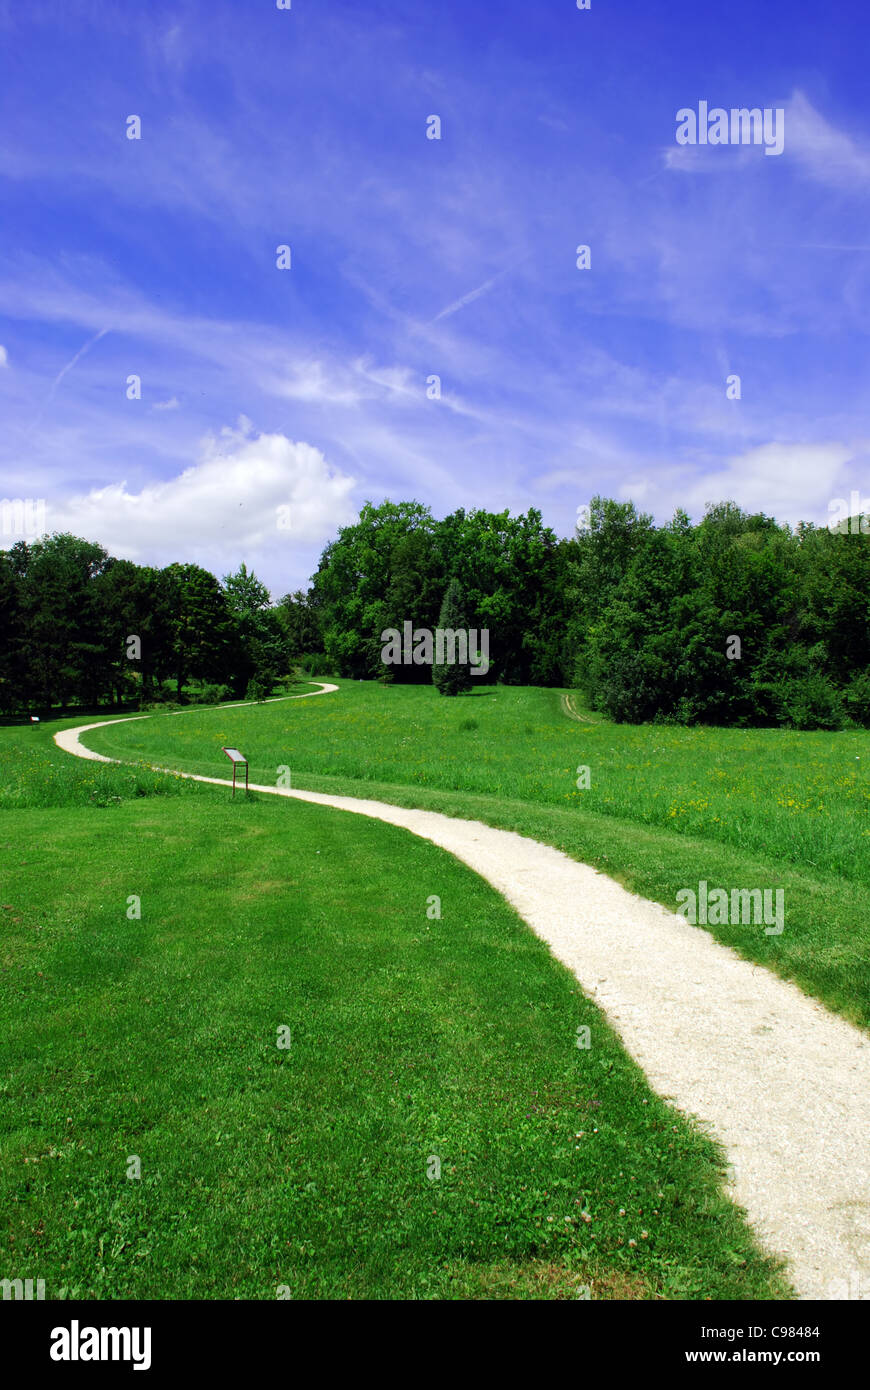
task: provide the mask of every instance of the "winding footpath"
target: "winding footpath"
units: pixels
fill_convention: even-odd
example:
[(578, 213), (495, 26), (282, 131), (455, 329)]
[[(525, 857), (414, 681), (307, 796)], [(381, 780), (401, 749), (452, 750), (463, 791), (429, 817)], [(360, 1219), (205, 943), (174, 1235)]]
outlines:
[[(454, 854), (506, 898), (603, 1011), (653, 1088), (722, 1142), (730, 1165), (729, 1192), (744, 1209), (763, 1247), (788, 1260), (788, 1273), (799, 1297), (806, 1299), (870, 1299), (870, 1170), (867, 1141), (870, 1130), (870, 1037), (769, 971), (744, 960), (680, 916), (631, 893), (598, 871), (534, 840), (480, 823), (363, 799), (251, 784), (252, 791), (294, 798), (372, 817), (408, 830)], [(80, 735), (117, 720), (105, 720), (56, 733), (56, 745), (74, 755), (104, 762), (117, 762), (83, 746)], [(199, 781), (230, 787), (226, 779), (183, 774)], [(296, 699), (331, 693), (338, 687), (325, 686)]]

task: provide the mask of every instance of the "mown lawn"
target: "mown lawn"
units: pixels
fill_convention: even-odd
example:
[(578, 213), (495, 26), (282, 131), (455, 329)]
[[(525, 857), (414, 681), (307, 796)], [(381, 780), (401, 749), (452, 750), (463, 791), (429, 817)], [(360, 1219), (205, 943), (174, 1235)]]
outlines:
[[(376, 683), (340, 682), (340, 693), (253, 707), (184, 712), (94, 731), (84, 740), (100, 752), (218, 776), (227, 775), (221, 744), (236, 743), (251, 759), (251, 780), (273, 785), (285, 765), (296, 787), (363, 795), (473, 818), (536, 837), (611, 874), (639, 893), (676, 910), (678, 891), (705, 881), (712, 887), (784, 888), (785, 930), (769, 936), (757, 925), (709, 926), (709, 930), (748, 958), (771, 967), (857, 1024), (870, 1026), (870, 780), (870, 731), (827, 733), (613, 725), (603, 721), (577, 722), (564, 713), (561, 691), (493, 687), (463, 698), (445, 699), (430, 687), (384, 687)], [(578, 769), (588, 766), (591, 786), (578, 791)]]
[[(41, 767), (37, 790), (0, 801), (2, 1085), (0, 1089), (0, 1195), (3, 1277), (45, 1278), (48, 1298), (274, 1298), (282, 1285), (293, 1298), (579, 1297), (756, 1299), (788, 1294), (772, 1262), (760, 1255), (738, 1211), (723, 1197), (717, 1149), (654, 1094), (578, 984), (488, 885), (437, 847), (379, 822), (278, 798), (229, 796), (225, 791), (77, 761), (55, 750), (45, 727), (0, 730), (5, 784), (23, 787)], [(227, 737), (239, 737), (238, 715), (253, 721), (341, 700), (340, 696), (225, 714)], [(218, 712), (173, 719), (173, 736), (186, 740)], [(577, 1048), (577, 1028), (591, 1029), (591, 1048)], [(441, 918), (426, 915), (431, 896), (441, 899)], [(127, 916), (131, 896), (140, 899), (141, 918)], [(129, 729), (167, 728), (155, 719)]]

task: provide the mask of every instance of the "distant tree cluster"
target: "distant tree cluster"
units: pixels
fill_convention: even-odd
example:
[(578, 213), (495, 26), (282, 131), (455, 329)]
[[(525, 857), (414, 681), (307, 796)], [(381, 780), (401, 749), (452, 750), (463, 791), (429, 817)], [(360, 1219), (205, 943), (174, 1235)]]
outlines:
[(189, 682), (205, 683), (214, 698), (246, 695), (248, 688), (271, 690), (277, 678), (288, 671), (293, 599), (272, 608), (267, 589), (243, 566), (220, 582), (206, 570), (194, 564), (173, 564), (161, 570), (111, 557), (102, 546), (67, 534), (57, 534), (30, 544), (20, 540), (8, 551), (0, 551), (0, 710), (7, 713), (26, 708), (157, 701), (173, 688), (179, 699)]
[(574, 655), (576, 682), (594, 705), (618, 721), (641, 722), (657, 719), (727, 725), (778, 725), (806, 729), (870, 723), (870, 536), (838, 533), (802, 522), (795, 531), (762, 514), (749, 515), (730, 502), (710, 506), (695, 527), (679, 509), (670, 524), (658, 528), (632, 505), (595, 498), (588, 527), (572, 542), (570, 647)]
[(361, 678), (381, 677), (404, 683), (431, 683), (431, 665), (382, 665), (382, 631), (401, 628), (409, 620), (419, 629), (436, 630), (451, 579), (456, 581), (449, 610), (466, 616), (464, 625), (490, 631), (490, 670), (487, 680), (520, 685), (560, 685), (570, 664), (566, 640), (570, 607), (566, 563), (570, 548), (542, 523), (540, 512), (532, 509), (525, 515), (459, 510), (438, 522), (422, 504), (385, 502), (379, 506), (364, 505), (358, 522), (340, 530), (338, 538), (325, 547), (310, 594), (319, 616), (326, 654), (340, 674)]
[[(840, 728), (846, 723), (870, 724), (870, 537), (801, 524), (795, 530), (728, 502), (711, 506), (696, 526), (682, 510), (661, 528), (631, 503), (596, 497), (589, 506), (587, 521), (572, 539), (558, 539), (533, 508), (524, 516), (460, 510), (439, 522), (419, 503), (366, 505), (357, 524), (344, 528), (323, 553), (310, 596), (320, 619), (325, 652), (340, 674), (405, 682), (431, 680), (430, 667), (409, 665), (382, 666), (380, 633), (411, 620), (419, 628), (435, 628), (452, 579), (451, 607), (473, 627), (488, 628), (491, 669), (485, 681), (580, 688), (593, 707), (618, 721), (774, 725), (802, 728)], [(436, 672), (436, 683), (450, 685), (449, 673)]]
[[(397, 682), (432, 682), (445, 694), (462, 693), (471, 683), (468, 672), (425, 664), (383, 664), (383, 631), (468, 626), (489, 631), (489, 671), (475, 681), (580, 688), (592, 706), (616, 720), (837, 729), (849, 723), (870, 725), (870, 535), (836, 532), (802, 523), (794, 529), (728, 502), (711, 506), (695, 526), (681, 510), (663, 527), (628, 503), (595, 497), (581, 530), (560, 540), (532, 508), (524, 515), (459, 510), (439, 521), (419, 502), (371, 504), (325, 548), (308, 594), (297, 590), (272, 606), (266, 588), (244, 566), (221, 582), (196, 564), (175, 564), (160, 570), (113, 558), (99, 545), (62, 534), (0, 553), (0, 710), (158, 698), (169, 682), (180, 695), (189, 681), (209, 682), (229, 695), (259, 698), (298, 662), (309, 672)], [(130, 635), (139, 637), (140, 653), (130, 658)]]

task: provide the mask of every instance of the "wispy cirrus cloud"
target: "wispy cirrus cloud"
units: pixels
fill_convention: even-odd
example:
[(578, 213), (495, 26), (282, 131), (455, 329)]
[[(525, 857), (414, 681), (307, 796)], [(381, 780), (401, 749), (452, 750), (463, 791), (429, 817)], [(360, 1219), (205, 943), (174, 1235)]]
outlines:
[(60, 370), (51, 385), (47, 400), (50, 401), (65, 376), (72, 370), (91, 347), (109, 332), (109, 328), (103, 328), (90, 338)]
[[(816, 511), (845, 441), (870, 436), (867, 227), (870, 104), (843, 68), (828, 29), (776, 31), (776, 65), (764, 44), (748, 48), (743, 27), (697, 29), (716, 43), (718, 90), (698, 93), (724, 105), (786, 107), (785, 155), (779, 160), (751, 147), (676, 147), (674, 115), (700, 86), (698, 50), (673, 11), (662, 11), (656, 63), (630, 27), (586, 23), (575, 9), (505, 1), (498, 18), (457, 0), (430, 9), (410, 0), (362, 10), (346, 2), (291, 11), (187, 0), (170, 14), (136, 6), (107, 11), (23, 7), (0, 16), (6, 37), (34, 60), (11, 66), (3, 90), (0, 334), (15, 370), (0, 371), (0, 467), (23, 495), (39, 482), (70, 525), (139, 555), (192, 555), (197, 539), (216, 556), (224, 534), (260, 555), (269, 583), (303, 584), (315, 561), (321, 514), (312, 496), (308, 541), (271, 537), (268, 515), (281, 480), (302, 486), (303, 448), (319, 454), (310, 478), (336, 519), (368, 496), (414, 496), (438, 509), (541, 505), (547, 522), (570, 532), (578, 503), (596, 492), (634, 496), (660, 514), (731, 491), (768, 511)], [(244, 413), (259, 430), (228, 443), (222, 465), (201, 444)], [(259, 481), (266, 511), (251, 496), (229, 509), (240, 459)], [(126, 141), (123, 124), (131, 110), (142, 116), (142, 141)], [(726, 401), (724, 377), (733, 370), (743, 381), (741, 401)], [(130, 372), (142, 377), (142, 401), (127, 401), (123, 385)], [(293, 270), (276, 270), (275, 247), (292, 244)], [(443, 140), (425, 139), (429, 113), (443, 116)], [(46, 239), (35, 227), (34, 206), (63, 237)], [(576, 244), (592, 246), (592, 269), (576, 268)], [(441, 379), (440, 399), (426, 396), (432, 376)]]
[(814, 180), (835, 188), (855, 192), (870, 188), (870, 132), (862, 136), (851, 134), (837, 127), (817, 110), (802, 91), (796, 89), (786, 107), (786, 150)]
[(489, 278), (481, 285), (465, 294), (441, 310), (430, 322), (430, 326), (453, 315), (485, 294), (514, 269), (512, 265), (505, 268)]

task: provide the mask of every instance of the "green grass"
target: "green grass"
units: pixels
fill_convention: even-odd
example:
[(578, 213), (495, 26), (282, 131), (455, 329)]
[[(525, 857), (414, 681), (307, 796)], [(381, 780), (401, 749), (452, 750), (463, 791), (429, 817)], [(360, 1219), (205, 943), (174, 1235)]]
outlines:
[[(156, 796), (193, 796), (201, 794), (201, 785), (179, 776), (169, 776), (155, 772), (143, 763), (132, 767), (117, 768), (60, 754), (52, 747), (48, 747), (41, 731), (27, 730), (17, 731), (19, 743), (10, 738), (11, 729), (0, 729), (0, 812), (28, 808), (87, 806), (107, 807), (131, 797)], [(53, 731), (64, 725), (59, 723), (50, 725)], [(65, 720), (67, 725), (83, 721)]]
[[(817, 733), (612, 725), (601, 720), (579, 723), (565, 716), (559, 691), (495, 687), (466, 698), (443, 699), (430, 687), (384, 687), (372, 683), (340, 682), (340, 693), (257, 708), (217, 709), (94, 730), (84, 740), (99, 751), (221, 777), (227, 774), (221, 743), (234, 742), (251, 758), (251, 780), (275, 785), (279, 765), (289, 766), (295, 787), (367, 796), (476, 819), (538, 838), (613, 875), (635, 891), (675, 909), (679, 890), (706, 880), (711, 887), (781, 887), (785, 890), (785, 931), (768, 937), (760, 926), (712, 926), (708, 929), (747, 958), (765, 964), (861, 1026), (870, 1026), (870, 916), (865, 889), (870, 885), (870, 732)], [(591, 788), (577, 790), (577, 768), (590, 767)]]
[[(51, 802), (0, 815), (0, 970), (0, 1196), (3, 1277), (45, 1278), (47, 1298), (274, 1298), (281, 1284), (296, 1298), (576, 1298), (585, 1284), (596, 1298), (767, 1299), (789, 1293), (773, 1262), (761, 1256), (738, 1211), (722, 1196), (720, 1155), (713, 1144), (655, 1094), (574, 979), (486, 882), (435, 846), (380, 822), (279, 798), (230, 796), (225, 791), (76, 761), (55, 749), (46, 727), (0, 730), (6, 778), (49, 787)], [(209, 715), (229, 738), (295, 711), (328, 704), (339, 714), (340, 695)], [(201, 715), (126, 726), (196, 741)], [(592, 1048), (577, 1049), (576, 1029), (590, 1026)], [(141, 921), (126, 917), (131, 894), (141, 899)], [(441, 919), (426, 916), (432, 894), (441, 897)], [(126, 1177), (131, 1155), (141, 1159), (141, 1179)], [(440, 1180), (426, 1178), (431, 1157), (441, 1159)], [(290, 1048), (276, 1046), (280, 1026), (290, 1028)]]

